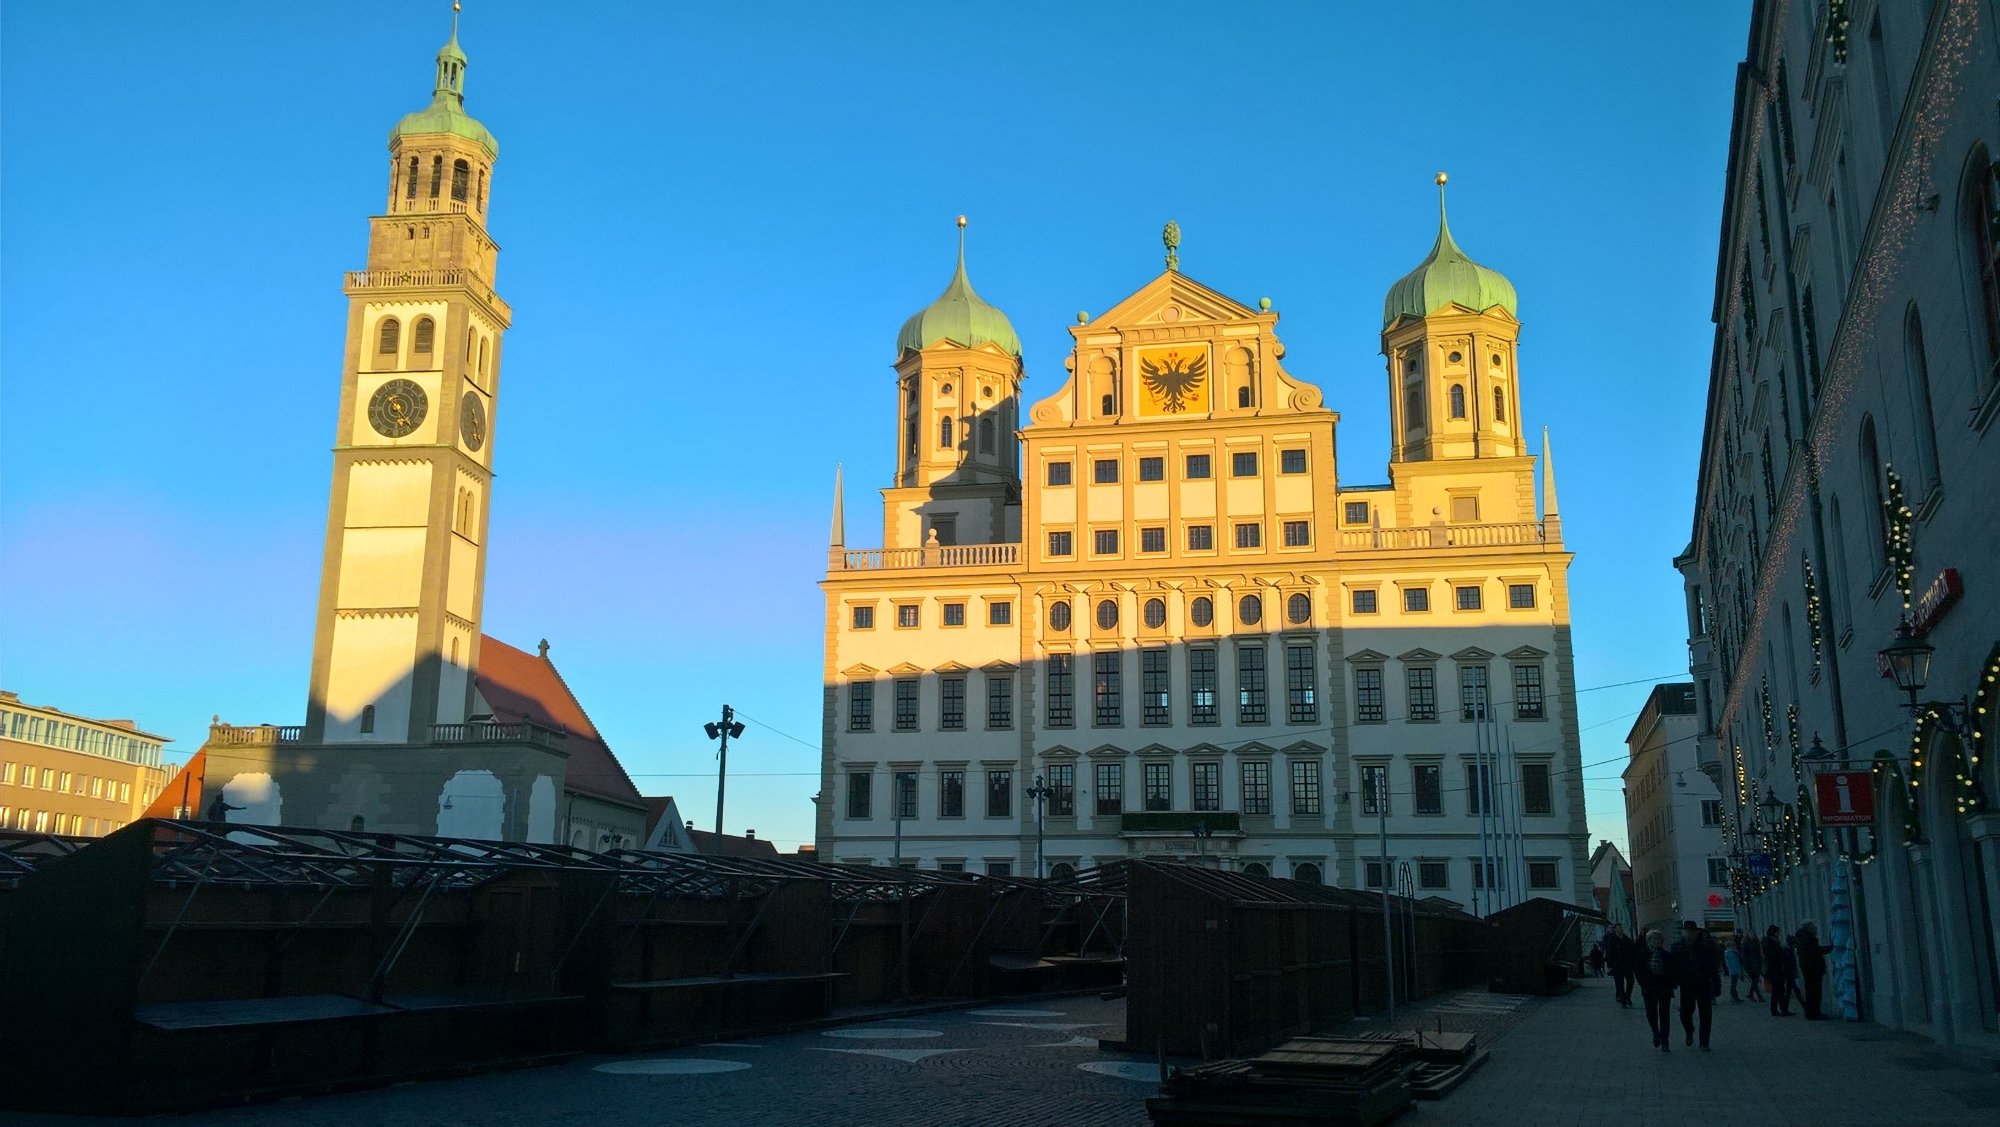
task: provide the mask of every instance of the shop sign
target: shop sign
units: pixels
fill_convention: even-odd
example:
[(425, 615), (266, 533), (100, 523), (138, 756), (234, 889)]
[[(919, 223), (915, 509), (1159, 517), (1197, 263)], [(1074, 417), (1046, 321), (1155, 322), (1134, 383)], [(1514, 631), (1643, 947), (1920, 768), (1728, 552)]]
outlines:
[(1875, 822), (1873, 776), (1869, 770), (1827, 770), (1814, 775), (1816, 804), (1819, 823), (1824, 826), (1869, 826)]
[(1755, 853), (1749, 855), (1747, 859), (1749, 872), (1752, 877), (1763, 878), (1772, 877), (1773, 869), (1772, 856), (1766, 853)]
[(1912, 613), (1912, 632), (1918, 636), (1928, 632), (1963, 595), (1963, 584), (1959, 570), (1945, 567), (1915, 602)]

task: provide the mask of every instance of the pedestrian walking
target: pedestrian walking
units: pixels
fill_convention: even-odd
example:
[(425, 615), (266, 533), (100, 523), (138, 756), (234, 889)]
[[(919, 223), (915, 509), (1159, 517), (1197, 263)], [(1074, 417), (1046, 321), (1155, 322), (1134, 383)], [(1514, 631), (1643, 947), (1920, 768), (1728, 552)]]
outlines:
[(1739, 955), (1748, 983), (1747, 998), (1753, 1002), (1764, 1000), (1760, 985), (1763, 972), (1763, 961), (1760, 943), (1753, 932), (1746, 942), (1739, 944)]
[(1709, 1052), (1714, 1000), (1719, 995), (1722, 957), (1712, 937), (1691, 919), (1682, 923), (1682, 937), (1669, 950), (1680, 976), (1680, 1017), (1688, 1047), (1696, 1046), (1698, 1033), (1700, 1050)]
[(1672, 998), (1679, 981), (1679, 971), (1674, 954), (1667, 948), (1662, 933), (1655, 929), (1646, 932), (1644, 946), (1634, 968), (1654, 1046), (1664, 1053), (1670, 1052), (1669, 1041), (1672, 1025)]
[(1803, 989), (1803, 1011), (1807, 1020), (1821, 1020), (1826, 1016), (1822, 1008), (1824, 979), (1827, 965), (1826, 956), (1831, 950), (1831, 946), (1820, 944), (1815, 921), (1804, 922), (1794, 937), (1793, 946), (1798, 965), (1798, 973)]
[(1792, 951), (1785, 943), (1778, 925), (1773, 924), (1768, 927), (1762, 942), (1762, 955), (1765, 975), (1769, 988), (1769, 1006), (1771, 1016), (1792, 1016), (1790, 1005), (1790, 990), (1794, 969), (1792, 965)]
[(1724, 970), (1728, 977), (1731, 998), (1733, 1003), (1739, 1003), (1742, 999), (1739, 993), (1739, 986), (1745, 971), (1740, 949), (1740, 940), (1732, 934), (1723, 944), (1723, 954)]
[(1639, 954), (1637, 944), (1625, 935), (1622, 924), (1614, 923), (1604, 939), (1604, 945), (1607, 964), (1613, 977), (1615, 1001), (1622, 1007), (1630, 1008), (1633, 983), (1633, 964)]

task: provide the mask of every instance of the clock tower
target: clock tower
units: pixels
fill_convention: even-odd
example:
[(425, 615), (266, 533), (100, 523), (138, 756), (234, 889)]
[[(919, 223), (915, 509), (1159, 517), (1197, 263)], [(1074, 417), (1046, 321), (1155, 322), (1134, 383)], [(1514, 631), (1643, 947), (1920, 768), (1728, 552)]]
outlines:
[(387, 198), (382, 213), (372, 217), (366, 269), (346, 273), (348, 316), (328, 522), (304, 742), (311, 744), (427, 744), (434, 724), (461, 723), (472, 713), (479, 648), (487, 518), (502, 340), (512, 313), (492, 288), (498, 251), (486, 226), (497, 142), (487, 129), (463, 110), (466, 67), (454, 17), (452, 37), (438, 54), (430, 105), (401, 119), (388, 138)]

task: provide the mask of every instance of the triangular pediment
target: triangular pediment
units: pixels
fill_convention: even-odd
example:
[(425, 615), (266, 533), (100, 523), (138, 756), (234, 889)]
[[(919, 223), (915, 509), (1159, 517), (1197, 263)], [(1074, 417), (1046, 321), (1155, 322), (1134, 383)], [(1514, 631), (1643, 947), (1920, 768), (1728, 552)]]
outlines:
[(1399, 655), (1397, 660), (1406, 663), (1422, 664), (1435, 662), (1440, 658), (1440, 654), (1421, 648), (1416, 648)]
[(1058, 745), (1041, 751), (1040, 756), (1044, 759), (1068, 760), (1075, 759), (1079, 753), (1073, 749), (1062, 745)]
[(970, 667), (956, 661), (948, 661), (935, 667), (935, 671), (941, 673), (961, 673), (970, 671)]
[(1160, 743), (1154, 742), (1139, 748), (1135, 754), (1146, 757), (1172, 756), (1179, 750)]
[(875, 676), (879, 671), (865, 664), (858, 664), (841, 670), (842, 675), (851, 679), (857, 679)]
[(923, 668), (908, 662), (904, 662), (892, 667), (887, 671), (891, 674), (899, 676), (919, 675), (924, 672)]
[(1302, 740), (1288, 745), (1282, 749), (1288, 755), (1324, 754), (1330, 749), (1325, 746), (1310, 741)]
[(1531, 646), (1523, 645), (1507, 652), (1505, 656), (1512, 660), (1520, 661), (1539, 660), (1548, 656), (1548, 652)]
[(1364, 664), (1382, 664), (1389, 660), (1388, 655), (1369, 649), (1365, 649), (1348, 655), (1346, 659), (1349, 663)]
[(998, 660), (985, 664), (981, 668), (984, 672), (996, 674), (1017, 672), (1018, 668), (1016, 664), (1002, 660)]
[(1238, 746), (1235, 750), (1239, 756), (1250, 755), (1270, 755), (1275, 753), (1275, 749), (1271, 746), (1260, 741), (1254, 740)]
[(1475, 646), (1466, 648), (1456, 652), (1451, 655), (1452, 660), (1462, 663), (1473, 663), (1490, 661), (1495, 654)]
[[(1219, 756), (1225, 754), (1227, 749), (1213, 743), (1203, 742), (1191, 746), (1185, 750), (1187, 755), (1194, 756)], [(1244, 749), (1238, 748), (1239, 752)]]
[(1125, 750), (1114, 745), (1108, 744), (1103, 744), (1089, 750), (1086, 754), (1092, 757), (1121, 758), (1127, 754)]
[(1081, 331), (1129, 328), (1208, 321), (1234, 321), (1254, 318), (1259, 315), (1255, 310), (1176, 271), (1168, 271), (1158, 276), (1102, 314), (1081, 326)]

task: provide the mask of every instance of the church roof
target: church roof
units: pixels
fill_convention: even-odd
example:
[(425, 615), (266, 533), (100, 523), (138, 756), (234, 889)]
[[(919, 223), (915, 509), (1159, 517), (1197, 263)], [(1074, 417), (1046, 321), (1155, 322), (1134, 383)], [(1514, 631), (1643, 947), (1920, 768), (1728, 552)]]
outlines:
[(965, 348), (975, 348), (990, 342), (1011, 356), (1020, 357), (1021, 350), (1018, 336), (1005, 314), (979, 297), (970, 284), (966, 273), (963, 239), (964, 220), (960, 218), (961, 236), (956, 270), (945, 291), (936, 301), (907, 320), (898, 335), (897, 352), (918, 351), (942, 341)]
[(569, 755), (565, 775), (565, 789), (584, 795), (642, 809), (645, 801), (548, 657), (532, 655), (482, 634), (476, 682), (479, 693), (500, 723), (525, 721), (569, 733), (563, 746)]
[(438, 79), (431, 104), (423, 109), (405, 116), (391, 131), (389, 141), (392, 147), (403, 136), (447, 134), (459, 136), (481, 145), (490, 157), (497, 158), (499, 145), (490, 130), (463, 110), (463, 78), (467, 60), (456, 38), (456, 17), (451, 38), (437, 55)]
[(1425, 260), (1391, 287), (1385, 300), (1383, 323), (1385, 329), (1404, 316), (1422, 318), (1454, 304), (1481, 313), (1498, 305), (1510, 316), (1517, 316), (1517, 296), (1511, 283), (1503, 274), (1472, 261), (1454, 241), (1446, 220), (1443, 195), (1444, 175), (1439, 173), (1440, 201), (1440, 224), (1437, 239)]

